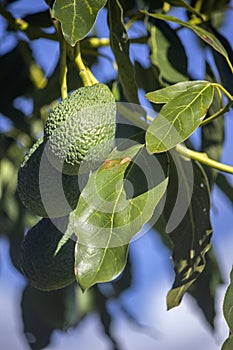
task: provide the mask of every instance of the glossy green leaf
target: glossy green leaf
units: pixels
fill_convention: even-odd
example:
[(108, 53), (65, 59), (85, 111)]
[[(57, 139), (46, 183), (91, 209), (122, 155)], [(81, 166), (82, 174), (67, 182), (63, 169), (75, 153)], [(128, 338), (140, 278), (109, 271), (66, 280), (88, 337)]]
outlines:
[[(221, 117), (213, 120), (213, 121), (202, 126), (201, 131), (201, 151), (207, 154), (210, 158), (215, 160), (220, 161), (223, 149), (224, 140), (225, 124), (225, 118)], [(213, 101), (209, 109), (207, 117), (216, 113), (221, 109), (221, 102), (218, 94), (216, 90), (215, 91)], [(210, 188), (212, 188), (219, 173), (217, 170), (207, 166), (203, 166), (209, 180)], [(210, 81), (217, 81), (212, 71), (211, 67), (207, 63), (207, 76), (206, 78)]]
[(226, 340), (223, 345), (222, 348), (222, 350), (232, 350), (233, 346), (233, 335), (231, 334)]
[(224, 316), (228, 325), (230, 333), (228, 338), (224, 343), (222, 347), (222, 350), (230, 350), (232, 349), (233, 339), (233, 267), (230, 276), (230, 283), (228, 287), (224, 298), (223, 309)]
[(168, 0), (167, 2), (174, 6), (182, 7), (189, 11), (189, 12), (202, 19), (202, 18), (201, 14), (197, 11), (185, 1), (183, 0)]
[(187, 63), (187, 58), (184, 47), (177, 34), (174, 30), (170, 28), (168, 24), (162, 21), (156, 21), (156, 25), (152, 25), (149, 21), (147, 28), (150, 34), (150, 37), (148, 41), (148, 44), (150, 48), (150, 57), (152, 64), (156, 66), (159, 70), (160, 74), (160, 80), (172, 83), (188, 80)]
[(209, 82), (205, 81), (183, 81), (185, 82), (180, 82), (170, 86), (150, 92), (148, 92), (145, 96), (150, 102), (161, 104), (169, 102), (170, 100), (175, 98), (179, 96), (181, 93), (185, 93), (190, 87), (195, 86), (196, 86), (196, 84), (202, 85), (201, 84), (205, 85)]
[(206, 263), (205, 255), (210, 248), (210, 242), (212, 231), (209, 214), (210, 208), (209, 190), (207, 177), (199, 163), (179, 157), (176, 152), (172, 152), (171, 166), (170, 171), (170, 180), (167, 192), (167, 197), (163, 213), (165, 225), (165, 230), (173, 244), (172, 252), (175, 274), (175, 280), (173, 285), (167, 296), (167, 305), (168, 309), (178, 306), (184, 294), (187, 290), (203, 271), (205, 267)]
[(141, 12), (146, 15), (159, 19), (172, 22), (178, 24), (191, 30), (215, 50), (225, 57), (228, 62), (229, 62), (229, 58), (227, 52), (219, 40), (213, 34), (199, 26), (190, 24), (190, 23), (180, 20), (178, 18), (171, 16), (164, 15), (160, 14), (150, 13), (148, 11), (142, 10)]
[(76, 246), (75, 261), (75, 269), (78, 282), (83, 290), (88, 288), (98, 282), (104, 282), (112, 280), (122, 271), (125, 266), (128, 252), (128, 245), (131, 239), (153, 215), (154, 209), (162, 197), (167, 187), (168, 179), (161, 181), (157, 186), (146, 192), (134, 198), (127, 199), (124, 184), (124, 174), (132, 159), (143, 146), (141, 145), (136, 145), (124, 151), (120, 151), (114, 150), (109, 158), (98, 171), (91, 175), (86, 186), (82, 192), (76, 209), (72, 218), (72, 222), (73, 230), (78, 237), (78, 242)]
[(108, 1), (108, 22), (110, 33), (110, 43), (116, 62), (118, 70), (118, 74), (120, 82), (122, 86), (124, 95), (127, 101), (133, 103), (139, 104), (139, 102), (135, 77), (134, 68), (129, 55), (129, 40), (126, 28), (125, 28), (123, 16), (123, 10), (119, 1), (118, 0)]
[(99, 10), (103, 8), (107, 1), (105, 0), (68, 0), (55, 0), (53, 7), (53, 16), (61, 22), (62, 29), (64, 37), (69, 44), (73, 46), (80, 40), (84, 38), (90, 32), (94, 25), (96, 20), (97, 15)]
[[(174, 98), (168, 101), (166, 105), (160, 110), (160, 112), (149, 127), (146, 134), (146, 146), (148, 151), (152, 153), (163, 152), (168, 150), (187, 139), (200, 125), (206, 114), (208, 109), (211, 104), (213, 99), (214, 89), (211, 83), (200, 81), (202, 82), (195, 82), (188, 87)], [(176, 90), (176, 86), (173, 86), (174, 90)]]

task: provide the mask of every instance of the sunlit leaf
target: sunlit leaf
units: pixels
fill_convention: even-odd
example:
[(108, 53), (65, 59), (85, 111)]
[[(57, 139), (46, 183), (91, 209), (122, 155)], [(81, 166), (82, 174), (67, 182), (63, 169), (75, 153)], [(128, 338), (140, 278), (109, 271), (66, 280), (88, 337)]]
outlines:
[[(215, 160), (220, 161), (223, 149), (224, 139), (225, 124), (225, 120), (223, 116), (215, 119), (213, 121), (202, 126), (201, 131), (201, 151), (207, 154), (210, 158)], [(215, 91), (212, 104), (209, 109), (207, 117), (216, 113), (221, 109), (221, 102), (218, 95), (217, 91)], [(207, 175), (211, 189), (216, 179), (219, 173), (217, 170), (207, 166), (203, 166), (204, 169)], [(211, 68), (207, 63), (207, 79), (210, 81), (217, 81), (213, 73)]]
[(77, 0), (55, 0), (53, 7), (53, 13), (54, 17), (60, 21), (62, 26), (62, 30), (65, 38), (68, 43), (73, 46), (77, 43), (76, 42), (82, 39), (90, 32), (94, 25), (96, 20), (97, 15), (100, 9), (103, 8), (107, 0)]
[(122, 86), (124, 95), (128, 102), (139, 104), (136, 81), (135, 82), (134, 68), (129, 55), (129, 40), (127, 32), (124, 23), (123, 15), (123, 11), (120, 2), (118, 0), (114, 1), (108, 1), (108, 23), (110, 31), (110, 44), (116, 60), (118, 72), (119, 79)]
[(163, 213), (166, 224), (165, 230), (168, 234), (173, 244), (172, 255), (175, 267), (175, 280), (173, 285), (167, 296), (167, 305), (168, 309), (178, 306), (184, 294), (187, 290), (203, 271), (206, 263), (205, 256), (206, 252), (210, 249), (210, 242), (212, 231), (209, 215), (210, 207), (208, 181), (202, 167), (196, 162), (186, 159), (185, 160), (177, 156), (175, 152), (172, 152), (172, 156), (170, 172), (170, 180), (167, 192), (167, 197)]
[(128, 249), (128, 245), (132, 237), (141, 230), (142, 226), (151, 218), (155, 207), (162, 197), (166, 189), (168, 180), (167, 178), (159, 183), (156, 187), (134, 198), (127, 199), (124, 184), (124, 174), (132, 159), (142, 147), (142, 145), (136, 145), (124, 151), (120, 151), (114, 150), (109, 158), (99, 170), (91, 175), (88, 182), (81, 195), (76, 209), (72, 219), (73, 230), (78, 237), (75, 256), (76, 276), (79, 283), (82, 289), (86, 289), (98, 282), (105, 282), (114, 279), (125, 267)]
[(150, 92), (148, 92), (145, 96), (150, 102), (161, 104), (169, 102), (172, 99), (177, 97), (182, 93), (187, 92), (187, 89), (198, 84), (202, 85), (200, 84), (206, 85), (207, 81), (183, 81), (185, 82), (180, 82), (170, 86)]
[[(187, 87), (185, 91), (180, 93), (174, 98), (168, 101), (166, 105), (161, 109), (159, 115), (157, 116), (149, 127), (146, 134), (146, 146), (148, 151), (152, 153), (167, 151), (179, 143), (187, 139), (200, 125), (207, 112), (208, 109), (213, 100), (214, 89), (211, 83), (202, 81), (200, 82), (197, 81)], [(172, 86), (175, 91), (177, 86)]]
[(230, 350), (232, 349), (233, 341), (233, 268), (230, 275), (230, 283), (228, 287), (224, 298), (223, 309), (224, 316), (228, 325), (230, 333), (228, 338), (224, 343), (222, 347), (222, 350)]
[(211, 33), (203, 28), (178, 19), (178, 18), (161, 14), (149, 13), (148, 11), (142, 10), (141, 12), (146, 15), (151, 16), (151, 17), (163, 20), (173, 22), (182, 26), (190, 29), (191, 30), (215, 50), (217, 51), (226, 58), (226, 59), (229, 64), (229, 58), (227, 52), (219, 40)]

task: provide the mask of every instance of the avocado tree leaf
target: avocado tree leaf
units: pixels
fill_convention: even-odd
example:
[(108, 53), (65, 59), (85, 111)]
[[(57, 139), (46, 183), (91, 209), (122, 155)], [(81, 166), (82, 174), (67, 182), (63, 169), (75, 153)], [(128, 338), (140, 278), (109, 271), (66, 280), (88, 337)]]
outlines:
[(117, 0), (113, 0), (108, 2), (108, 23), (110, 31), (110, 44), (117, 63), (118, 73), (119, 79), (122, 86), (124, 95), (127, 101), (131, 103), (139, 104), (134, 68), (129, 55), (129, 40), (127, 32), (124, 24), (123, 15), (123, 10), (119, 1)]
[(173, 6), (181, 7), (185, 8), (185, 9), (199, 18), (203, 19), (202, 18), (201, 14), (197, 11), (196, 11), (194, 7), (190, 6), (186, 1), (182, 0), (168, 0), (167, 2)]
[(31, 286), (27, 285), (24, 289), (21, 302), (22, 314), (24, 329), (24, 333), (32, 349), (41, 349), (47, 346), (50, 342), (50, 338), (52, 334), (55, 329), (63, 330), (65, 323), (65, 301), (67, 293), (67, 287), (59, 290), (47, 292), (43, 292), (36, 289)]
[(185, 82), (180, 82), (164, 88), (156, 90), (157, 91), (148, 92), (145, 96), (147, 99), (153, 103), (159, 104), (163, 104), (168, 102), (172, 99), (176, 98), (177, 97), (182, 93), (187, 91), (187, 89), (197, 84), (208, 83), (205, 81), (183, 81)]
[[(229, 66), (224, 59), (224, 57), (214, 50), (213, 49), (213, 54), (216, 66), (220, 75), (222, 83), (226, 90), (228, 90), (233, 96), (233, 76), (231, 70)], [(229, 57), (230, 61), (233, 62), (233, 51), (231, 46), (227, 39), (214, 28), (211, 28), (214, 34), (218, 39), (221, 43), (227, 52)]]
[(219, 188), (224, 194), (228, 199), (230, 202), (232, 206), (233, 204), (233, 187), (229, 180), (228, 180), (227, 176), (221, 173), (219, 173), (216, 179), (216, 183)]
[(84, 38), (90, 32), (93, 27), (95, 23), (98, 12), (105, 6), (107, 0), (67, 0), (55, 0), (53, 7), (53, 16), (61, 22), (62, 29), (64, 37), (69, 44), (73, 46), (80, 40)]
[(222, 346), (222, 350), (232, 350), (233, 346), (233, 335), (231, 334), (225, 341)]
[(153, 65), (147, 68), (144, 67), (139, 61), (135, 61), (135, 74), (138, 87), (141, 88), (147, 92), (150, 91), (158, 89), (161, 87), (159, 80), (159, 71), (157, 67), (153, 66)]
[(168, 24), (162, 21), (157, 20), (153, 20), (156, 24), (150, 22), (146, 25), (150, 35), (148, 42), (150, 49), (150, 57), (152, 64), (156, 66), (159, 70), (160, 74), (160, 79), (164, 80), (171, 83), (175, 83), (180, 81), (184, 81), (188, 79), (187, 64), (187, 58), (184, 47), (175, 31), (170, 28)]
[(222, 347), (222, 350), (228, 350), (232, 349), (233, 341), (233, 268), (232, 268), (230, 276), (230, 283), (228, 287), (224, 298), (223, 309), (223, 313), (229, 328), (230, 333), (229, 336), (224, 343)]
[(165, 229), (173, 245), (172, 249), (175, 274), (175, 280), (172, 287), (167, 296), (167, 305), (168, 309), (178, 306), (184, 294), (188, 289), (204, 270), (206, 263), (205, 255), (210, 248), (210, 242), (212, 231), (209, 214), (210, 208), (209, 190), (207, 177), (199, 163), (179, 157), (173, 150), (170, 167), (170, 181), (167, 190), (167, 196), (165, 206), (163, 211), (164, 221), (166, 224)]
[[(213, 121), (202, 126), (201, 131), (201, 151), (206, 154), (211, 158), (217, 161), (221, 161), (220, 160), (222, 153), (224, 141), (224, 136), (225, 122), (224, 118), (217, 118), (213, 120)], [(219, 98), (217, 91), (215, 89), (213, 100), (208, 112), (208, 116), (217, 113), (221, 108), (221, 102)], [(211, 189), (219, 173), (216, 169), (211, 168), (207, 166), (203, 166), (204, 169), (208, 178), (209, 183)], [(206, 66), (207, 70), (207, 79), (210, 81), (217, 81), (212, 71), (211, 67), (207, 64)]]
[(98, 282), (106, 282), (111, 280), (118, 276), (125, 266), (127, 257), (129, 243), (131, 239), (153, 215), (154, 209), (162, 197), (166, 190), (168, 179), (166, 178), (153, 188), (134, 198), (127, 199), (126, 192), (124, 186), (124, 174), (132, 159), (144, 145), (136, 145), (123, 151), (114, 150), (107, 161), (94, 173), (90, 175), (88, 182), (81, 195), (76, 209), (73, 214), (71, 221), (74, 232), (78, 238), (75, 255), (75, 270), (77, 280), (83, 291)]
[(198, 305), (202, 311), (206, 319), (210, 326), (214, 329), (214, 324), (216, 313), (215, 307), (216, 301), (216, 291), (219, 286), (223, 281), (221, 273), (218, 262), (215, 256), (213, 249), (209, 249), (211, 250), (206, 255), (206, 265), (202, 273), (197, 279), (190, 287), (188, 291), (196, 301)]
[(215, 50), (225, 57), (226, 60), (229, 66), (233, 69), (231, 64), (229, 58), (228, 54), (224, 47), (221, 43), (216, 37), (215, 35), (199, 26), (191, 24), (187, 22), (178, 19), (178, 18), (161, 14), (151, 13), (145, 10), (141, 10), (142, 13), (151, 17), (163, 20), (172, 22), (178, 24), (191, 30), (198, 36)]
[(167, 2), (173, 6), (182, 7), (186, 9), (190, 12), (194, 14), (198, 17), (201, 17), (200, 13), (195, 10), (195, 8), (194, 8), (187, 3), (186, 1), (182, 0), (168, 0)]
[[(198, 81), (186, 86), (186, 90), (180, 93), (174, 98), (168, 101), (165, 106), (163, 106), (158, 115), (149, 127), (146, 134), (146, 144), (147, 150), (151, 153), (163, 152), (168, 150), (187, 139), (200, 125), (206, 114), (208, 109), (212, 102), (214, 93), (214, 89), (211, 83), (203, 81)], [(176, 91), (176, 85), (172, 86)], [(170, 92), (172, 89), (170, 86)]]

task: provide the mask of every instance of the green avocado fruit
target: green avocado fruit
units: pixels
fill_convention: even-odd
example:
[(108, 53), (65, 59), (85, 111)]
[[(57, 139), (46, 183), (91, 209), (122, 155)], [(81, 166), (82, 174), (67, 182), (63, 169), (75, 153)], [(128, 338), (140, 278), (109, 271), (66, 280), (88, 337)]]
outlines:
[(75, 280), (74, 269), (74, 256), (75, 242), (70, 238), (60, 249), (56, 255), (55, 254), (59, 241), (63, 236), (62, 232), (64, 232), (67, 226), (67, 216), (66, 218), (54, 219), (54, 224), (50, 219), (44, 218), (40, 221), (28, 231), (21, 244), (20, 257), (20, 262), (22, 270), (31, 285), (40, 290), (45, 291), (49, 291), (59, 289), (65, 287), (70, 284)]
[(42, 137), (34, 144), (25, 157), (18, 173), (18, 180), (17, 189), (21, 200), (25, 207), (36, 215), (43, 217), (49, 217), (51, 218), (64, 216), (68, 214), (76, 207), (80, 192), (80, 181), (82, 181), (80, 176), (69, 176), (61, 173), (51, 165), (47, 158), (45, 150), (45, 143)]
[(108, 156), (114, 146), (116, 126), (116, 105), (114, 97), (109, 88), (103, 84), (99, 83), (91, 86), (83, 87), (76, 90), (65, 99), (58, 104), (49, 114), (44, 130), (45, 139), (49, 142), (46, 148), (46, 153), (51, 164), (60, 171), (65, 174), (72, 175), (79, 173), (84, 173), (97, 168)]

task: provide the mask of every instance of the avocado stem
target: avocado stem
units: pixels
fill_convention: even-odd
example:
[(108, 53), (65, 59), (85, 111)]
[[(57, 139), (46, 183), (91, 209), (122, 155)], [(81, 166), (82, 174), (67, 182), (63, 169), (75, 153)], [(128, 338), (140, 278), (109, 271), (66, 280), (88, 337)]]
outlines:
[(62, 100), (66, 98), (68, 96), (67, 79), (67, 45), (65, 40), (61, 29), (61, 25), (59, 21), (55, 20), (53, 22), (59, 39), (60, 47), (60, 86), (61, 96)]
[(66, 43), (64, 39), (61, 39), (60, 42), (60, 82), (61, 96), (62, 100), (66, 98), (67, 98), (68, 94), (67, 83), (67, 48)]
[(74, 53), (74, 61), (76, 64), (78, 68), (80, 77), (82, 81), (84, 86), (90, 86), (96, 83), (96, 79), (93, 79), (93, 76), (94, 77), (90, 71), (85, 65), (83, 61), (81, 55), (80, 44), (78, 41), (75, 46)]

